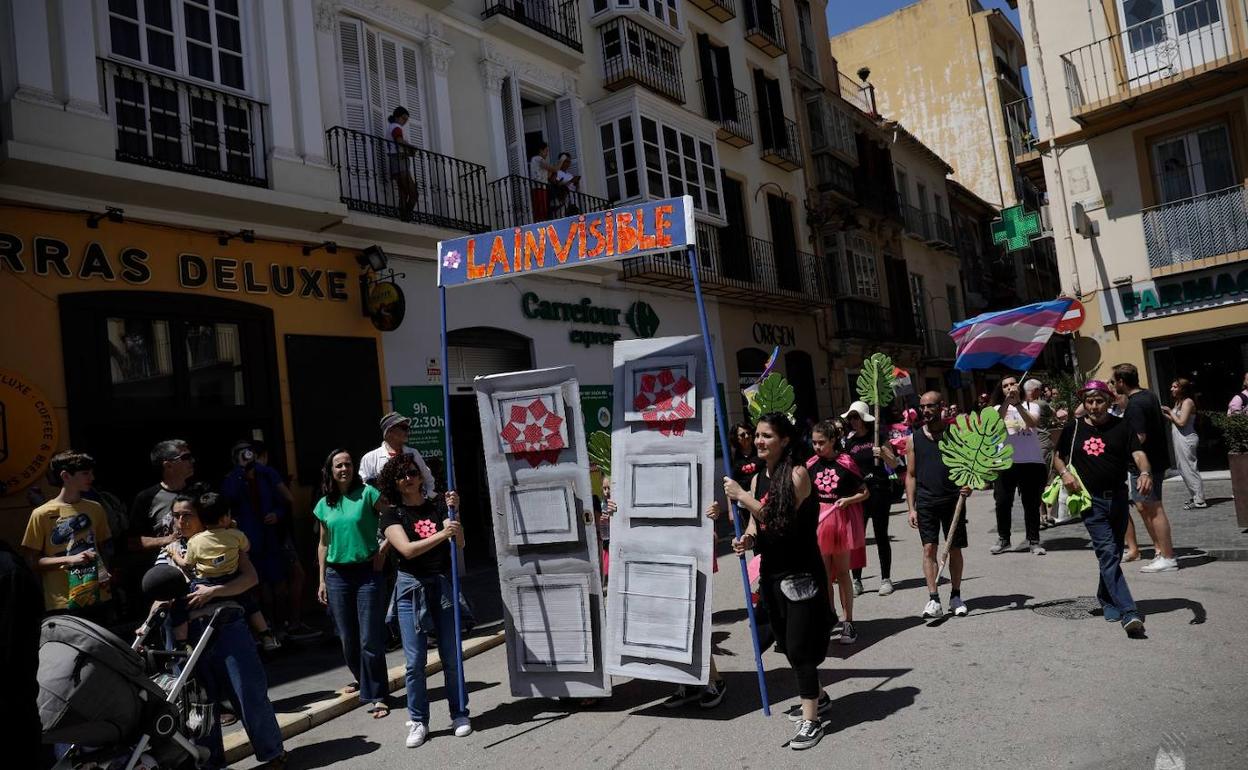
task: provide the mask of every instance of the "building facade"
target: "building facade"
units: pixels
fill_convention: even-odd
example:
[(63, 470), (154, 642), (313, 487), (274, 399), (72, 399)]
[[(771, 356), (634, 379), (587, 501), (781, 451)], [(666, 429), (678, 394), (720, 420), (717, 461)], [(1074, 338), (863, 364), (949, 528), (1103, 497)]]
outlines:
[[(1136, 363), (1149, 386), (1164, 393), (1175, 376), (1193, 378), (1205, 408), (1218, 409), (1237, 391), (1248, 362), (1248, 258), (1248, 119), (1248, 4), (1243, 0), (1151, 4), (1145, 17), (1135, 3), (1109, 2), (1088, 7), (1073, 0), (1019, 3), (1040, 127), (1041, 165), (1053, 211), (1063, 289), (1082, 300), (1088, 316), (1075, 344), (1080, 369), (1105, 379), (1114, 363)], [(1087, 23), (1070, 24), (1076, 15)]]

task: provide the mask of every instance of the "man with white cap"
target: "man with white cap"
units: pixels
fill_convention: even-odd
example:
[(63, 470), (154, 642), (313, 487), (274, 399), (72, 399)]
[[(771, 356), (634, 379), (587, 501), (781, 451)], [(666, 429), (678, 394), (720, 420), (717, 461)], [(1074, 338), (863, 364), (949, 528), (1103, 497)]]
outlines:
[[(875, 446), (873, 429), (875, 420), (870, 407), (860, 400), (853, 402), (841, 418), (846, 421), (846, 435), (842, 442), (842, 450), (849, 454), (862, 472), (870, 495), (862, 507), (865, 520), (871, 522), (878, 554), (881, 584), (878, 592), (880, 596), (887, 596), (895, 590), (890, 578), (891, 562), (891, 546), (888, 527), (892, 495), (889, 472), (896, 468), (899, 461), (886, 440), (880, 447)], [(863, 594), (862, 568), (852, 570), (854, 595)]]
[(387, 462), (401, 452), (413, 457), (421, 473), (423, 482), (423, 492), (426, 497), (433, 497), (436, 492), (434, 477), (420, 453), (414, 448), (406, 444), (410, 425), (410, 419), (393, 410), (381, 418), (380, 424), (383, 440), (381, 446), (364, 455), (359, 466), (359, 475), (365, 483), (373, 484)]

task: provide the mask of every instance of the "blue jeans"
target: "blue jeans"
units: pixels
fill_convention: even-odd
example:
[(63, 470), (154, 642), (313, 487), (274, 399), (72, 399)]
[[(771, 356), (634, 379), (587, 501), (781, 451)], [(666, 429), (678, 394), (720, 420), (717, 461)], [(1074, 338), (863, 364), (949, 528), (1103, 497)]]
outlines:
[(406, 684), (408, 713), (411, 721), (428, 725), (429, 711), (425, 668), (427, 662), (428, 630), (436, 633), (449, 711), (452, 719), (469, 716), (466, 699), (461, 704), (459, 696), (454, 609), (446, 580), (437, 578), (418, 579), (400, 571), (396, 585), (398, 618), (406, 661)]
[(388, 677), (386, 661), (384, 617), (387, 599), (382, 573), (375, 571), (370, 561), (357, 564), (332, 564), (327, 566), (326, 581), (329, 608), (341, 640), (345, 661), (351, 673), (359, 683), (359, 694), (361, 702), (370, 703), (384, 700), (388, 692)]
[(1098, 562), (1100, 574), (1097, 595), (1102, 607), (1114, 607), (1120, 612), (1124, 623), (1133, 615), (1138, 614), (1135, 603), (1126, 582), (1120, 566), (1129, 514), (1128, 494), (1126, 488), (1118, 488), (1109, 498), (1103, 495), (1093, 495), (1091, 509), (1083, 514), (1083, 520), (1091, 539)]
[[(282, 736), (268, 692), (267, 678), (245, 618), (241, 617), (223, 624), (218, 628), (197, 667), (199, 678), (213, 702), (218, 702), (225, 696), (239, 708), (239, 717), (252, 744), (256, 759), (262, 762), (281, 756), (283, 752)], [(214, 720), (212, 731), (205, 741), (211, 752), (210, 767), (225, 767), (220, 722)], [(207, 620), (197, 620), (190, 625), (190, 638), (197, 641)]]

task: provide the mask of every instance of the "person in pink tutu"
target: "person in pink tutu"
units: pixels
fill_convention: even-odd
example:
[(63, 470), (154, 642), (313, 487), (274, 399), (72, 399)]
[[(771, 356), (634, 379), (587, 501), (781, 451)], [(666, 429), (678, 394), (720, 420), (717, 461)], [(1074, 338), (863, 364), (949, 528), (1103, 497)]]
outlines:
[(865, 565), (865, 528), (862, 505), (870, 494), (864, 482), (863, 474), (850, 455), (840, 449), (841, 429), (833, 421), (822, 421), (812, 429), (811, 442), (816, 454), (806, 464), (820, 508), (817, 537), (828, 579), (829, 603), (833, 604), (833, 583), (837, 583), (844, 615), (839, 642), (852, 645), (857, 639), (853, 623), (853, 592), (850, 577), (857, 558), (859, 568)]

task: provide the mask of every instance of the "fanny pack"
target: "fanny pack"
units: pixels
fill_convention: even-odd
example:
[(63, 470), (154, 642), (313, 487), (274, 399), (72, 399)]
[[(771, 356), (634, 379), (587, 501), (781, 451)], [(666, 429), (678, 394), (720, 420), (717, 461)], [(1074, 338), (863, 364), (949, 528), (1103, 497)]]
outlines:
[(799, 573), (783, 578), (780, 582), (780, 590), (788, 600), (798, 602), (813, 599), (818, 595), (819, 586), (814, 577), (809, 573)]

